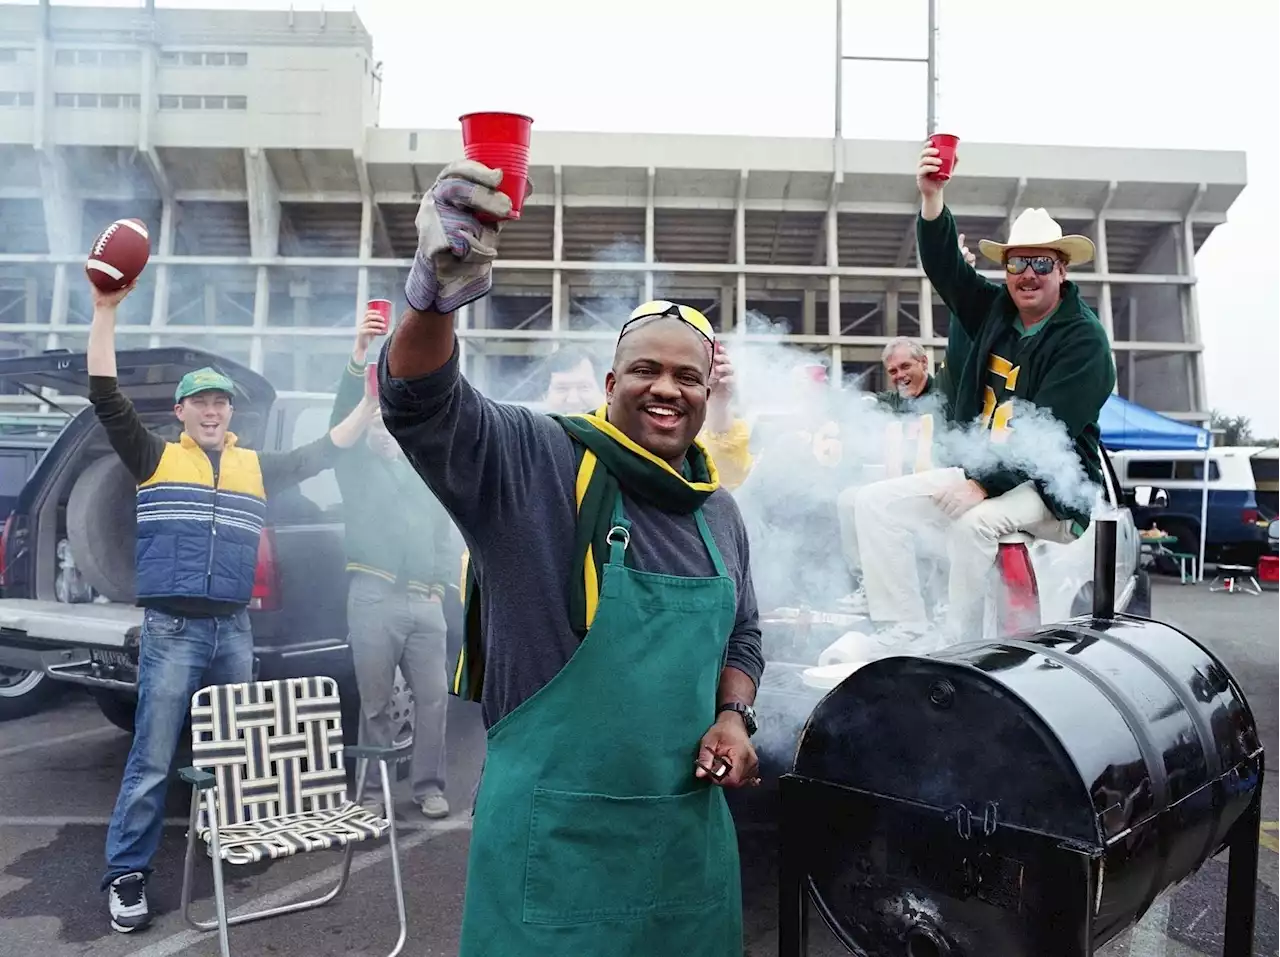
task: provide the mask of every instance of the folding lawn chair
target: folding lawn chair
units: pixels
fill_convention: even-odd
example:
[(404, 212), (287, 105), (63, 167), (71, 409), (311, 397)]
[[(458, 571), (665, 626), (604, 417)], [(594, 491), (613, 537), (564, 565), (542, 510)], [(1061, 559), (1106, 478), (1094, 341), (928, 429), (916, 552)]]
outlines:
[[(406, 942), (407, 921), (387, 763), (395, 750), (343, 745), (340, 697), (335, 679), (326, 677), (309, 677), (205, 687), (192, 696), (193, 766), (180, 770), (180, 778), (192, 785), (192, 801), (181, 900), (185, 919), (198, 930), (218, 930), (222, 956), (230, 957), (229, 926), (316, 908), (335, 900), (346, 888), (355, 843), (389, 834), (400, 934), (388, 957), (397, 957)], [(345, 848), (343, 867), (336, 886), (321, 897), (257, 912), (228, 917), (222, 866), (245, 864), (333, 848)], [(203, 841), (212, 860), (216, 917), (206, 922), (194, 919), (191, 899), (197, 840)], [(359, 805), (368, 759), (380, 762), (384, 808), (390, 812), (385, 820)], [(358, 757), (356, 802), (347, 799), (344, 754)]]

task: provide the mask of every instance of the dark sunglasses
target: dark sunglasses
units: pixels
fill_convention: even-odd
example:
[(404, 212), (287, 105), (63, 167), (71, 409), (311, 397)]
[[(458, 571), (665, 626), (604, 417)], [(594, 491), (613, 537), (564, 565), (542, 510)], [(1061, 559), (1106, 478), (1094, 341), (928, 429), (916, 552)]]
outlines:
[(1029, 265), (1036, 275), (1044, 276), (1049, 274), (1053, 271), (1059, 260), (1055, 257), (1047, 256), (1026, 257), (1022, 256), (1010, 256), (1005, 263), (1006, 271), (1012, 275), (1021, 275)]

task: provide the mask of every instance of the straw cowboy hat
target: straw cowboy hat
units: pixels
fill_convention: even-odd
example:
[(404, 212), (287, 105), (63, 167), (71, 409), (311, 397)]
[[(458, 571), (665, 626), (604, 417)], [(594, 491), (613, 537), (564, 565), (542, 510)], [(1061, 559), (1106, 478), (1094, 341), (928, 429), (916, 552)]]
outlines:
[(1055, 250), (1063, 256), (1069, 264), (1078, 265), (1090, 262), (1095, 252), (1094, 243), (1083, 235), (1063, 235), (1061, 227), (1044, 208), (1026, 208), (1013, 223), (1007, 244), (984, 239), (979, 244), (979, 249), (984, 256), (1003, 265), (1005, 252), (1012, 248), (1038, 248)]

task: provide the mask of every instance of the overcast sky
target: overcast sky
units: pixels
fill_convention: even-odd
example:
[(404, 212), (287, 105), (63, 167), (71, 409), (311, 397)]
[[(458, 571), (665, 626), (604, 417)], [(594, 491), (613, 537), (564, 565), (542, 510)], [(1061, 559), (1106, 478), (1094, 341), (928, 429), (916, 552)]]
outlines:
[[(1208, 5), (1190, 0), (1075, 0), (1071, 3), (987, 5), (968, 0), (939, 0), (939, 125), (971, 141), (1246, 150), (1250, 184), (1196, 258), (1210, 406), (1252, 418), (1259, 435), (1280, 434), (1280, 242), (1277, 238), (1280, 77), (1277, 67), (1277, 0), (1232, 0)], [(411, 5), (400, 0), (362, 0), (354, 6), (374, 38), (375, 57), (385, 62), (381, 123), (389, 127), (448, 128), (468, 109), (510, 109), (531, 114), (540, 129), (804, 136), (831, 136), (833, 129), (835, 0), (792, 0), (784, 7), (731, 0), (651, 0), (590, 5), (577, 0), (490, 0), (474, 5), (437, 2)], [(852, 138), (922, 138), (925, 124), (924, 68), (915, 65), (850, 63), (845, 66), (845, 134)], [(925, 0), (845, 0), (846, 54), (924, 56), (927, 33)], [(235, 0), (225, 3), (160, 0), (162, 6), (279, 8), (288, 0)], [(316, 9), (320, 2), (296, 3), (297, 9)], [(113, 5), (139, 5), (127, 0), (98, 0)]]

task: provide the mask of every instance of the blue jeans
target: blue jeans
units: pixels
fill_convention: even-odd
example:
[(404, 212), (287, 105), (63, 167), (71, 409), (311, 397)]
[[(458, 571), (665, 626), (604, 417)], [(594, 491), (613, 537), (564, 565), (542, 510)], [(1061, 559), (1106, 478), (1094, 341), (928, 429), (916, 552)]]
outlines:
[(107, 835), (106, 850), (107, 871), (102, 883), (103, 890), (117, 877), (133, 872), (151, 874), (151, 862), (159, 846), (163, 825), (165, 797), (172, 761), (196, 691), (209, 685), (252, 681), (253, 641), (247, 609), (226, 617), (185, 619), (147, 608), (140, 637), (137, 705), (134, 737)]

